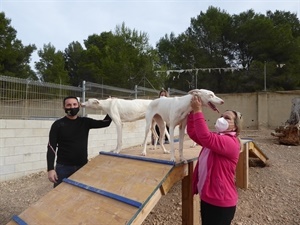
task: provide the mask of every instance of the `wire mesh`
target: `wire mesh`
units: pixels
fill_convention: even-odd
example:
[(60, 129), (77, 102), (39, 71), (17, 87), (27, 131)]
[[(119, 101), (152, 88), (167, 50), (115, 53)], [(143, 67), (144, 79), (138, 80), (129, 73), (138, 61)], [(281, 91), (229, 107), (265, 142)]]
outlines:
[[(50, 83), (12, 77), (0, 76), (0, 119), (52, 119), (61, 117), (65, 115), (63, 108), (63, 99), (67, 96), (72, 96), (79, 97), (81, 102), (90, 98), (105, 99), (110, 97), (114, 97), (126, 99), (133, 99), (137, 98), (150, 99), (154, 99), (158, 97), (159, 90), (136, 86), (134, 90), (125, 89), (106, 85), (88, 82), (83, 82), (82, 87), (77, 87)], [(93, 114), (104, 114), (101, 110), (90, 109), (80, 110), (80, 115)], [(177, 94), (181, 95), (187, 93), (171, 88), (168, 89), (172, 96)]]

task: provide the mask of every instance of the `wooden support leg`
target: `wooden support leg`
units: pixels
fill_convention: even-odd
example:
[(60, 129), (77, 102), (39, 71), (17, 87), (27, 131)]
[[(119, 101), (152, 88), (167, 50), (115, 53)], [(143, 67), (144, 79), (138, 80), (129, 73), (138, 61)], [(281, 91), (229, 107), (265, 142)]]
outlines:
[(192, 189), (192, 177), (194, 165), (194, 162), (189, 162), (188, 165), (188, 175), (183, 178), (182, 181), (182, 225), (190, 225), (194, 224), (194, 203)]
[(245, 143), (241, 152), (239, 158), (236, 171), (236, 183), (237, 187), (244, 189), (248, 189), (249, 177), (248, 178), (249, 170), (249, 143)]

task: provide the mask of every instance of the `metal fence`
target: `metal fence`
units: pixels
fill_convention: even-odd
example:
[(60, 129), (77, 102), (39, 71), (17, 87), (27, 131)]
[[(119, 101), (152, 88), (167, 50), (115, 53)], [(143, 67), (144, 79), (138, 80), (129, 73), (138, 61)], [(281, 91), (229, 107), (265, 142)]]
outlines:
[[(83, 82), (81, 87), (77, 87), (50, 83), (17, 78), (14, 77), (0, 76), (0, 119), (51, 119), (64, 116), (63, 106), (62, 101), (65, 96), (75, 96), (80, 98), (82, 102), (89, 98), (105, 99), (111, 96), (126, 99), (144, 98), (149, 99), (157, 98), (159, 90), (152, 89), (139, 86), (135, 86), (134, 90), (125, 89), (106, 85), (88, 82)], [(102, 113), (101, 111), (92, 109), (88, 109), (81, 111), (81, 115)], [(182, 95), (187, 93), (185, 92), (170, 88), (167, 89), (171, 95)]]

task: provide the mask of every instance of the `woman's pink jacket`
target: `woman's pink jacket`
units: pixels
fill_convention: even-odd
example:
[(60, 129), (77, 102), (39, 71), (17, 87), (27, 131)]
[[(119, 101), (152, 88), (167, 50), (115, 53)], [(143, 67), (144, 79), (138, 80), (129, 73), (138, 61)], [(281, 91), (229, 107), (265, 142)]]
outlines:
[[(203, 113), (199, 112), (200, 113), (191, 113), (188, 115), (187, 126), (187, 132), (191, 139), (203, 147), (210, 149), (210, 152), (207, 159), (207, 165), (199, 165), (199, 159), (194, 170), (193, 179), (193, 193), (198, 195), (198, 190), (197, 186), (198, 182), (198, 168), (205, 166), (207, 167), (207, 173), (202, 190), (201, 189), (200, 198), (204, 201), (215, 206), (226, 207), (236, 206), (238, 200), (238, 196), (235, 183), (235, 173), (236, 167), (239, 157), (240, 147), (240, 143), (234, 132), (231, 132), (231, 134), (221, 135), (217, 133), (210, 132), (206, 123)], [(199, 157), (201, 157), (201, 153), (200, 151)]]

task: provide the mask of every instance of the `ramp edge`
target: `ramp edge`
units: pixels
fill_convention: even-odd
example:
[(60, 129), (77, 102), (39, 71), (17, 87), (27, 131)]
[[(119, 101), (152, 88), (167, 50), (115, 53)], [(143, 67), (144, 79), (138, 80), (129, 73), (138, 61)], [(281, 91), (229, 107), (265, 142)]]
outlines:
[(127, 155), (118, 153), (107, 152), (101, 151), (100, 150), (99, 154), (111, 156), (124, 158), (138, 160), (150, 162), (164, 164), (171, 165), (175, 165), (175, 162), (166, 160), (157, 159), (149, 158), (138, 156)]

